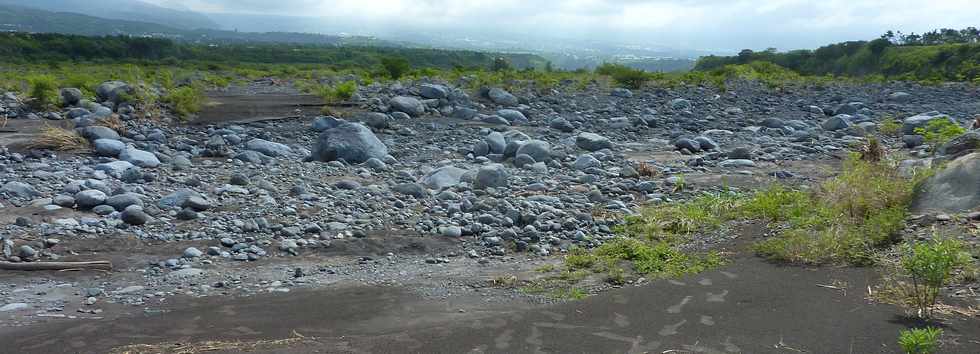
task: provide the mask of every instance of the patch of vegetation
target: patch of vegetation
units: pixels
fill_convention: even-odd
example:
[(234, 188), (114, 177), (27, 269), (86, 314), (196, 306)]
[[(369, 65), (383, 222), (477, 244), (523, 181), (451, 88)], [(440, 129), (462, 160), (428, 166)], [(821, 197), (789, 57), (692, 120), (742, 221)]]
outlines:
[(182, 118), (186, 119), (192, 115), (200, 112), (205, 101), (204, 91), (199, 88), (190, 86), (182, 86), (171, 90), (166, 96), (162, 97), (162, 101), (170, 106), (172, 110)]
[(934, 119), (928, 122), (925, 127), (917, 128), (915, 129), (915, 133), (924, 137), (926, 142), (934, 146), (940, 146), (965, 133), (966, 129), (951, 121), (943, 117), (943, 119)]
[(971, 257), (964, 250), (962, 243), (951, 239), (936, 238), (932, 241), (903, 245), (900, 264), (902, 269), (910, 282), (906, 290), (908, 299), (919, 317), (931, 317), (931, 312), (937, 302), (942, 289), (950, 280), (955, 270), (969, 264)]
[(638, 89), (642, 88), (644, 84), (652, 78), (649, 73), (639, 69), (635, 69), (621, 64), (605, 63), (595, 69), (595, 72), (600, 75), (610, 76), (619, 86), (631, 89)]
[(411, 65), (407, 59), (396, 57), (385, 57), (380, 61), (383, 68), (388, 77), (393, 80), (398, 80), (401, 78), (411, 70)]
[(898, 343), (902, 349), (906, 354), (931, 354), (937, 352), (939, 345), (939, 340), (943, 333), (942, 329), (931, 327), (905, 330), (900, 333)]
[(51, 126), (45, 126), (31, 144), (30, 147), (34, 149), (45, 149), (59, 151), (85, 151), (89, 149), (89, 143), (85, 138), (78, 134), (75, 130)]
[(743, 216), (751, 218), (767, 217), (771, 222), (786, 226), (779, 234), (755, 245), (756, 252), (773, 260), (807, 264), (846, 263), (857, 265), (873, 264), (875, 251), (894, 243), (896, 234), (903, 229), (908, 207), (914, 188), (927, 174), (919, 174), (912, 178), (905, 178), (898, 173), (896, 163), (891, 161), (865, 161), (854, 155), (844, 165), (843, 171), (837, 176), (824, 182), (817, 190), (807, 193), (800, 191), (788, 191), (780, 187), (760, 191), (746, 203), (742, 205)]
[(29, 85), (29, 95), (32, 100), (31, 103), (34, 107), (41, 109), (54, 105), (58, 102), (58, 85), (56, 79), (50, 75), (34, 75), (27, 78)]
[(710, 253), (704, 256), (699, 256), (684, 252), (675, 246), (666, 241), (654, 242), (649, 242), (628, 238), (618, 238), (605, 243), (594, 251), (595, 256), (607, 265), (614, 266), (623, 261), (629, 262), (637, 273), (657, 278), (666, 277), (673, 277), (701, 272), (720, 265), (724, 262), (717, 253)]
[(887, 117), (879, 123), (878, 129), (881, 134), (885, 136), (895, 137), (899, 137), (902, 135), (903, 123), (900, 121), (892, 117)]

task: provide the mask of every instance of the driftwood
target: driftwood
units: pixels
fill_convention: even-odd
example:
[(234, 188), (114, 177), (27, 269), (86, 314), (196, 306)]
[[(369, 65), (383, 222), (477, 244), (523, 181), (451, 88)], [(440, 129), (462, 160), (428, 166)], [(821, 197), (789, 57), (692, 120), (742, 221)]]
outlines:
[(53, 270), (93, 269), (100, 270), (112, 270), (112, 263), (108, 261), (88, 261), (86, 262), (24, 262), (20, 263), (4, 262), (0, 262), (0, 270), (34, 271)]

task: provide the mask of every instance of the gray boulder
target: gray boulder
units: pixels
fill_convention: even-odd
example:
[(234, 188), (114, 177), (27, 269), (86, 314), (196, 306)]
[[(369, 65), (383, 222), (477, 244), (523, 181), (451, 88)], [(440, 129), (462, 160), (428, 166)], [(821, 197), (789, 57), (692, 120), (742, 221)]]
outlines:
[(76, 203), (79, 208), (86, 209), (90, 209), (96, 206), (101, 205), (106, 203), (107, 197), (105, 193), (101, 191), (93, 189), (81, 191), (75, 194), (74, 198)]
[(135, 193), (124, 193), (111, 196), (106, 199), (104, 204), (110, 206), (117, 211), (122, 211), (128, 207), (132, 205), (136, 205), (143, 206), (143, 202), (140, 195)]
[(430, 172), (421, 178), (420, 182), (429, 188), (436, 190), (440, 190), (446, 188), (454, 186), (460, 183), (462, 176), (468, 171), (464, 169), (452, 166), (444, 166)]
[(99, 85), (96, 89), (96, 96), (100, 102), (109, 101), (120, 104), (122, 99), (134, 93), (134, 89), (126, 83), (121, 81), (107, 81)]
[(552, 158), (551, 146), (548, 142), (540, 140), (530, 140), (518, 148), (516, 152), (517, 155), (527, 155), (533, 158), (533, 162), (549, 162)]
[(258, 152), (270, 157), (280, 157), (288, 155), (292, 153), (292, 149), (286, 145), (256, 138), (248, 141), (245, 146), (249, 150)]
[(448, 97), (448, 90), (445, 86), (441, 85), (431, 84), (421, 84), (420, 87), (420, 95), (425, 98), (430, 99), (444, 99)]
[(510, 93), (502, 89), (498, 88), (491, 88), (488, 93), (488, 96), (494, 103), (505, 106), (515, 106), (519, 104), (518, 98)]
[(573, 132), (575, 129), (574, 125), (573, 125), (564, 118), (558, 117), (559, 118), (552, 119), (549, 124), (551, 128), (562, 132), (569, 133)]
[(406, 96), (396, 96), (389, 101), (389, 105), (392, 111), (402, 112), (414, 117), (422, 116), (425, 112), (425, 106), (422, 102), (415, 98)]
[(509, 174), (506, 169), (506, 167), (500, 164), (490, 164), (479, 168), (476, 174), (473, 185), (478, 189), (494, 188), (507, 187), (509, 184)]
[(385, 159), (388, 154), (388, 149), (370, 129), (361, 124), (345, 122), (334, 128), (322, 132), (315, 143), (311, 159), (316, 161), (327, 162), (342, 159), (349, 163), (360, 164), (371, 158)]
[(931, 121), (944, 119), (949, 121), (954, 124), (956, 124), (955, 120), (947, 115), (941, 113), (937, 111), (932, 111), (930, 112), (922, 113), (905, 119), (903, 123), (903, 134), (910, 135), (916, 134), (915, 129), (926, 127)]
[(489, 145), (490, 153), (495, 154), (500, 154), (504, 153), (507, 143), (506, 137), (502, 133), (498, 132), (490, 132), (483, 140)]
[(478, 111), (474, 109), (466, 107), (456, 107), (452, 113), (452, 117), (458, 119), (467, 120), (471, 120), (478, 115)]
[(60, 90), (60, 94), (62, 98), (63, 103), (67, 106), (74, 106), (78, 105), (81, 100), (83, 95), (80, 89), (74, 88), (65, 88)]
[(395, 192), (400, 194), (407, 195), (420, 199), (428, 196), (428, 192), (426, 188), (422, 185), (417, 183), (401, 183), (393, 186), (392, 189)]
[(89, 141), (93, 141), (103, 139), (119, 140), (120, 138), (119, 134), (114, 130), (104, 126), (88, 126), (80, 129), (80, 134)]
[(980, 153), (973, 153), (961, 157), (951, 162), (943, 169), (925, 181), (917, 191), (912, 202), (912, 210), (917, 213), (934, 212), (957, 213), (972, 210), (980, 206)]
[(604, 149), (612, 149), (612, 142), (606, 137), (593, 133), (585, 133), (580, 133), (576, 138), (575, 142), (578, 147), (591, 152), (598, 151)]
[(23, 199), (30, 199), (35, 197), (40, 194), (30, 185), (26, 183), (15, 181), (11, 181), (4, 184), (0, 189), (0, 193), (6, 194)]
[(524, 114), (519, 111), (511, 109), (502, 109), (495, 112), (501, 117), (502, 117), (513, 124), (520, 124), (527, 123), (528, 121)]
[(939, 153), (943, 155), (958, 155), (969, 152), (980, 150), (980, 130), (975, 130), (966, 133), (949, 141), (939, 149)]
[(688, 100), (681, 98), (676, 98), (678, 99), (674, 99), (669, 102), (670, 107), (674, 110), (687, 110), (692, 108), (692, 104)]
[(889, 102), (900, 103), (904, 103), (908, 102), (912, 99), (912, 95), (908, 93), (904, 92), (895, 92), (888, 95), (887, 99)]
[(120, 219), (127, 224), (136, 226), (146, 224), (150, 220), (150, 216), (146, 214), (141, 206), (137, 205), (131, 205), (123, 210), (120, 215)]
[(313, 121), (312, 127), (315, 131), (320, 132), (333, 128), (345, 121), (331, 116), (319, 116)]
[(852, 125), (851, 120), (851, 116), (846, 114), (839, 114), (830, 118), (823, 122), (821, 126), (824, 130), (829, 131), (834, 131), (848, 128)]
[(160, 165), (159, 159), (152, 153), (134, 148), (135, 147), (130, 147), (120, 152), (119, 159), (133, 164), (133, 165), (144, 168), (154, 168)]
[(627, 98), (631, 98), (633, 97), (633, 93), (629, 89), (623, 88), (615, 88), (611, 91), (610, 95), (614, 97)]
[(126, 144), (118, 140), (112, 139), (98, 139), (94, 141), (93, 146), (95, 153), (100, 156), (113, 157), (118, 157), (126, 148)]

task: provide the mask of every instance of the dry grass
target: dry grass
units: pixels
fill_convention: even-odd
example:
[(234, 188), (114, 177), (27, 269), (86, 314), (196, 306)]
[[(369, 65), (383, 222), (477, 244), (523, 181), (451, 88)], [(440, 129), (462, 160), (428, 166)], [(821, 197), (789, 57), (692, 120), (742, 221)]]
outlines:
[(867, 142), (861, 147), (859, 151), (861, 160), (868, 162), (876, 163), (882, 161), (886, 155), (886, 151), (878, 139), (874, 138), (869, 138)]
[(645, 177), (656, 177), (660, 175), (660, 170), (654, 166), (645, 162), (639, 162), (636, 167), (636, 169), (639, 175)]
[(118, 115), (114, 114), (111, 117), (97, 121), (95, 125), (103, 126), (111, 129), (117, 132), (118, 134), (123, 135), (127, 134), (127, 129), (125, 123), (120, 119)]
[(182, 354), (193, 354), (219, 351), (226, 352), (251, 352), (263, 350), (267, 350), (278, 347), (287, 347), (298, 344), (305, 343), (312, 343), (316, 342), (316, 338), (304, 336), (294, 331), (292, 337), (284, 339), (274, 340), (263, 340), (247, 342), (237, 341), (230, 342), (220, 341), (210, 341), (198, 343), (182, 343), (142, 344), (131, 345), (113, 349), (110, 354), (148, 354), (153, 353)]
[(46, 125), (41, 131), (39, 136), (28, 146), (33, 149), (45, 149), (59, 151), (83, 151), (89, 149), (89, 144), (87, 140), (71, 129)]

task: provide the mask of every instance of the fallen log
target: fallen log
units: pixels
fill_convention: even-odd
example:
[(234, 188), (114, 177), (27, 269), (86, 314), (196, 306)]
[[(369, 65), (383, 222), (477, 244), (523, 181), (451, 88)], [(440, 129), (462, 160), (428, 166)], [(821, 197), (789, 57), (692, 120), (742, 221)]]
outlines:
[(85, 262), (24, 262), (20, 263), (6, 262), (0, 262), (0, 270), (34, 271), (55, 270), (87, 269), (106, 270), (112, 270), (112, 263), (108, 261), (87, 261)]

